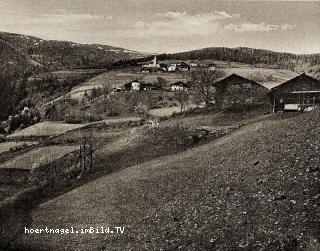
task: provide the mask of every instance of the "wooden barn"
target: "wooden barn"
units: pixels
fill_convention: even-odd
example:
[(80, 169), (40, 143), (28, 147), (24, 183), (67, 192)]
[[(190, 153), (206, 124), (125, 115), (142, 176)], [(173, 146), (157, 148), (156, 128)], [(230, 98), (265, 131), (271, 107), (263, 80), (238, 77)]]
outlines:
[(254, 81), (247, 79), (236, 74), (233, 74), (215, 83), (214, 85), (216, 93), (216, 100), (215, 98), (216, 105), (222, 109), (240, 109), (259, 106), (262, 105), (270, 105), (268, 95), (269, 90), (260, 84)]
[(271, 89), (269, 95), (271, 102), (273, 105), (273, 112), (284, 111), (295, 111), (312, 110), (316, 105), (320, 103), (320, 82), (304, 73), (279, 85)]

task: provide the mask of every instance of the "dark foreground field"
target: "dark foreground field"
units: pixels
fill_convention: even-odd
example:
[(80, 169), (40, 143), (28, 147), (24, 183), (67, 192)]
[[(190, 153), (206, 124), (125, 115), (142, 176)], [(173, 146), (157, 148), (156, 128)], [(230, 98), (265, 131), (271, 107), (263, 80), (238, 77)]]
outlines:
[(179, 153), (154, 159), (99, 178), (40, 206), (32, 213), (33, 222), (29, 228), (51, 228), (116, 226), (125, 227), (124, 234), (53, 234), (23, 235), (16, 243), (16, 247), (21, 250), (66, 250), (70, 251), (105, 250), (319, 250), (320, 228), (320, 157), (319, 153), (320, 145), (320, 110), (298, 116), (286, 118), (276, 115), (247, 125), (219, 139)]

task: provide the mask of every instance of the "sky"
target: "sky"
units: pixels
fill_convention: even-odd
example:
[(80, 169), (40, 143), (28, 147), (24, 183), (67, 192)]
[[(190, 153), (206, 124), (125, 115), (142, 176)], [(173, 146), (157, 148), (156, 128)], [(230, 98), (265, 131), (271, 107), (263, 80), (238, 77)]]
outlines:
[(215, 46), (234, 47), (250, 47), (297, 53), (320, 53), (320, 1), (241, 1), (183, 0), (0, 0), (0, 31), (31, 35), (45, 39), (74, 41), (79, 43), (112, 45), (142, 52), (157, 53), (165, 52), (170, 53)]

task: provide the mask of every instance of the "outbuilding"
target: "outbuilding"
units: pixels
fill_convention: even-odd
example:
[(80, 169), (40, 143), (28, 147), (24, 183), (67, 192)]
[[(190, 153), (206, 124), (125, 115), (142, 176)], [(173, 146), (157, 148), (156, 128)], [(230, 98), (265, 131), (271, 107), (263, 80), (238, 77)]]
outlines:
[(268, 95), (269, 90), (267, 88), (256, 82), (245, 78), (236, 74), (233, 74), (217, 82), (213, 85), (215, 89), (216, 94), (215, 102), (218, 107), (222, 109), (241, 109), (250, 107), (254, 107), (262, 105), (270, 105)]
[(284, 111), (297, 111), (310, 110), (314, 109), (316, 105), (320, 103), (320, 81), (319, 81), (304, 73), (279, 85), (271, 89), (269, 95), (271, 102), (273, 106), (273, 112)]

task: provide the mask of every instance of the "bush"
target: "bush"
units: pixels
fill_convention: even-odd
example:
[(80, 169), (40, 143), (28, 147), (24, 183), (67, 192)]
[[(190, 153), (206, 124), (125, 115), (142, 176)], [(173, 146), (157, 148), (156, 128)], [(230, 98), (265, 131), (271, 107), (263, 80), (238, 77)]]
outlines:
[(51, 180), (55, 176), (57, 175), (53, 173), (48, 170), (46, 172), (42, 172), (40, 169), (45, 166), (47, 166), (52, 163), (53, 163), (54, 160), (53, 160), (52, 156), (43, 156), (33, 164), (32, 168), (29, 175), (29, 181), (33, 184), (38, 184), (36, 185), (44, 184), (49, 180)]

